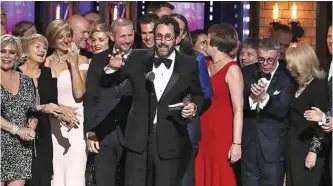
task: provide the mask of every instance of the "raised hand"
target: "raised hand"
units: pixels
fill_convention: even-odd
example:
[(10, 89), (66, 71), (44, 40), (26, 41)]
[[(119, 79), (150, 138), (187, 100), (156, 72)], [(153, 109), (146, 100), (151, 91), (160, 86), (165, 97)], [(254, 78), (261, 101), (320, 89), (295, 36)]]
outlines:
[(109, 62), (108, 66), (113, 69), (118, 69), (125, 65), (125, 63), (123, 61), (124, 57), (123, 57), (125, 53), (123, 52), (121, 52), (117, 49), (115, 54), (109, 54)]
[(76, 45), (76, 44), (72, 42), (70, 47), (68, 49), (69, 59), (68, 57), (67, 63), (68, 63), (73, 66), (78, 66), (79, 56), (79, 50)]

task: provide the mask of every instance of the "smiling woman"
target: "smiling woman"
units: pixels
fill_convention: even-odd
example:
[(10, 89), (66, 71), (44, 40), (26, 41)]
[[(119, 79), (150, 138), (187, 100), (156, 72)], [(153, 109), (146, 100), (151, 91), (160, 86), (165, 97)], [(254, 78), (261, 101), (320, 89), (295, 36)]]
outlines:
[(35, 86), (36, 100), (36, 105), (43, 105), (49, 109), (48, 113), (44, 114), (35, 112), (29, 114), (29, 117), (38, 119), (38, 125), (31, 126), (32, 129), (36, 130), (37, 137), (34, 142), (34, 153), (32, 160), (32, 179), (28, 181), (27, 185), (40, 186), (49, 186), (51, 183), (51, 177), (53, 173), (52, 160), (52, 153), (53, 149), (52, 147), (51, 128), (48, 114), (53, 113), (62, 112), (62, 109), (57, 105), (57, 96), (56, 81), (52, 78), (52, 74), (50, 69), (46, 67), (42, 67), (45, 61), (47, 46), (48, 48), (48, 42), (45, 37), (39, 34), (33, 35), (21, 38), (22, 48), (24, 53), (27, 57), (25, 63), (16, 70), (32, 78)]
[(1, 185), (10, 184), (19, 186), (23, 186), (26, 180), (31, 178), (32, 148), (31, 140), (35, 137), (35, 132), (31, 129), (27, 127), (27, 113), (36, 110), (34, 91), (31, 79), (27, 76), (14, 71), (14, 66), (18, 59), (22, 56), (22, 52), (20, 40), (17, 37), (9, 35), (3, 35), (1, 38), (1, 139)]
[(92, 30), (90, 34), (91, 39), (94, 51), (94, 53), (99, 53), (109, 48), (112, 48), (112, 41), (110, 37), (110, 26), (104, 23), (102, 24), (97, 24)]
[(71, 108), (75, 107), (78, 115), (71, 114), (71, 117), (75, 118), (81, 125), (75, 125), (74, 129), (70, 130), (65, 126), (59, 127), (59, 121), (51, 119), (51, 125), (53, 148), (53, 157), (54, 173), (52, 183), (54, 185), (67, 185), (84, 186), (84, 177), (86, 161), (86, 154), (85, 141), (83, 137), (83, 107), (82, 98), (86, 91), (85, 86), (86, 76), (89, 65), (86, 57), (79, 55), (78, 46), (73, 42), (73, 31), (70, 25), (66, 21), (58, 19), (51, 22), (48, 26), (46, 32), (46, 37), (54, 49), (53, 54), (46, 59), (47, 61), (45, 66), (49, 67), (55, 72), (57, 77), (58, 103), (65, 106), (65, 108)]

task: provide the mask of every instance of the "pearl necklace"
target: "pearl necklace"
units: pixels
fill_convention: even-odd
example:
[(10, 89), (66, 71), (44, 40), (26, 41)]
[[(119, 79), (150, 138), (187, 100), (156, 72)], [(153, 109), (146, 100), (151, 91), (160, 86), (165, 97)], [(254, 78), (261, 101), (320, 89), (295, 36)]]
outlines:
[(54, 54), (52, 54), (53, 59), (60, 63), (61, 64), (67, 63), (65, 62), (69, 59), (69, 55), (67, 55), (65, 59), (59, 59), (61, 58), (57, 59)]

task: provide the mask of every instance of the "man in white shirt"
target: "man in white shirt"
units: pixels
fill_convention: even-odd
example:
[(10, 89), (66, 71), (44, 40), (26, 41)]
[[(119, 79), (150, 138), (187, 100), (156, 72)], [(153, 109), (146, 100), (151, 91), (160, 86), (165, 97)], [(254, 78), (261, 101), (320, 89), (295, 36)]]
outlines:
[[(168, 186), (181, 185), (181, 180), (187, 167), (192, 148), (187, 129), (187, 125), (192, 117), (199, 113), (203, 105), (203, 95), (200, 84), (198, 73), (198, 63), (192, 58), (176, 51), (175, 47), (180, 31), (178, 22), (173, 18), (169, 16), (164, 16), (155, 21), (154, 32), (154, 48), (147, 50), (133, 50), (125, 65), (124, 63), (121, 54), (110, 57), (109, 67), (102, 78), (103, 81), (112, 84), (119, 80), (127, 77), (131, 84), (133, 100), (132, 107), (129, 115), (124, 138), (125, 145), (128, 150), (126, 154), (125, 186), (143, 186), (147, 185)], [(182, 103), (189, 94), (192, 99), (190, 102)], [(153, 72), (155, 77), (149, 77)], [(147, 76), (151, 81), (147, 80)]]
[(262, 185), (279, 186), (283, 185), (284, 177), (284, 136), (288, 122), (287, 114), (289, 110), (291, 101), (295, 91), (295, 86), (287, 69), (278, 63), (280, 44), (276, 41), (270, 38), (266, 38), (259, 42), (258, 51), (258, 63), (247, 66), (243, 68), (244, 84), (244, 113), (242, 157), (242, 186), (257, 186)]

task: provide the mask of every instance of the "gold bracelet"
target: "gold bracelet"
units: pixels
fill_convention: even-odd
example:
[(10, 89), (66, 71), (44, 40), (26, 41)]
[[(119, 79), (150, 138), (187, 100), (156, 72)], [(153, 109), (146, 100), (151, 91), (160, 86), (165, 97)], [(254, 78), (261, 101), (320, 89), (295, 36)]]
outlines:
[(231, 144), (237, 145), (241, 145), (241, 143), (234, 143), (234, 142)]

